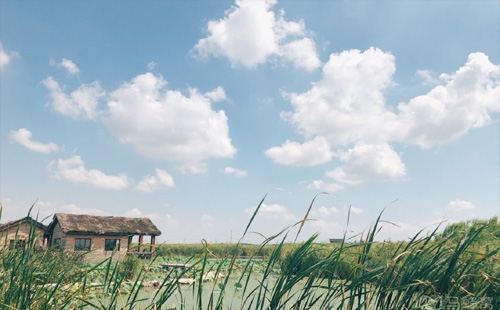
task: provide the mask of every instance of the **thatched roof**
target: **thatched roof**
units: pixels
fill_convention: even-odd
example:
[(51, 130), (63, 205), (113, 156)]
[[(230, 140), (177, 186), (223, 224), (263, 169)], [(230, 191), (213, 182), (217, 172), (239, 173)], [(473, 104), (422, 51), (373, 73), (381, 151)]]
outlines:
[(161, 231), (154, 225), (150, 219), (146, 218), (117, 217), (111, 216), (98, 216), (74, 214), (56, 213), (53, 221), (50, 226), (52, 227), (58, 222), (60, 225), (62, 231), (67, 234), (86, 234), (109, 235), (152, 235), (156, 236), (161, 234)]
[(6, 229), (24, 223), (31, 225), (37, 226), (38, 227), (44, 231), (46, 230), (47, 226), (37, 221), (31, 217), (29, 216), (24, 217), (24, 218), (13, 221), (8, 222), (3, 224), (0, 224), (0, 230)]

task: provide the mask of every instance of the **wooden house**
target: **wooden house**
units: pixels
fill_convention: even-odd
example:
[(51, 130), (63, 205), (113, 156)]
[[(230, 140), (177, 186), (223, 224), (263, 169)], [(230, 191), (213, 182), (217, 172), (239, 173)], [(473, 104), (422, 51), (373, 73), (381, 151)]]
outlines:
[[(154, 254), (155, 246), (155, 237), (161, 234), (160, 230), (147, 218), (139, 218), (85, 215), (56, 213), (53, 218), (47, 229), (48, 241), (48, 245), (60, 247), (64, 250), (73, 251), (87, 251), (86, 259), (93, 262), (98, 262), (112, 255), (119, 259), (127, 255), (136, 255), (142, 258), (150, 258)], [(144, 249), (144, 236), (149, 236), (150, 240), (149, 247)], [(138, 241), (135, 247), (132, 246), (133, 236), (138, 236)]]
[(27, 217), (17, 220), (2, 224), (0, 224), (0, 249), (24, 248), (30, 238), (30, 234), (32, 234), (36, 243), (32, 244), (36, 247), (41, 247), (45, 246), (47, 241), (46, 226), (32, 218), (28, 216)]

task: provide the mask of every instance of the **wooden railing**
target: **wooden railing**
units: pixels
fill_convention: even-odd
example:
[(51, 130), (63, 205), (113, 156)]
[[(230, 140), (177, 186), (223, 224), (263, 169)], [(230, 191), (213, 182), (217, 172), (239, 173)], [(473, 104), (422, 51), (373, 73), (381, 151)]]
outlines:
[(127, 255), (131, 255), (136, 256), (141, 259), (151, 259), (154, 253), (152, 252), (143, 252), (133, 251), (129, 251), (128, 250)]

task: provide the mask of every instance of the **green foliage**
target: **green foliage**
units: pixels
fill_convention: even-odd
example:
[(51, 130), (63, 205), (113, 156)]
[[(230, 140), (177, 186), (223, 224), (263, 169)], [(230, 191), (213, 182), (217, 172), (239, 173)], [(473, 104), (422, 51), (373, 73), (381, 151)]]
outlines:
[[(423, 309), (443, 307), (441, 296), (453, 296), (462, 301), (469, 297), (478, 300), (491, 297), (492, 308), (499, 307), (500, 285), (498, 234), (498, 219), (451, 224), (440, 235), (436, 231), (423, 237), (418, 234), (407, 242), (374, 242), (380, 217), (359, 244), (316, 244), (316, 234), (299, 244), (287, 243), (288, 229), (266, 239), (261, 245), (247, 245), (240, 242), (230, 245), (163, 245), (158, 247), (160, 257), (146, 265), (131, 255), (122, 261), (108, 259), (95, 265), (84, 262), (79, 255), (52, 250), (36, 251), (34, 228), (24, 250), (0, 251), (0, 309), (31, 309), (35, 310), (62, 309), (142, 309), (146, 310), (179, 308), (184, 309), (230, 309), (234, 308), (251, 310), (312, 309), (324, 310), (365, 309)], [(186, 264), (184, 269), (159, 270), (158, 265), (166, 262)], [(142, 286), (151, 280), (156, 287), (144, 295)], [(181, 287), (181, 282), (187, 280), (193, 283), (187, 287)], [(188, 304), (185, 294), (192, 294), (192, 304)], [(212, 283), (206, 281), (209, 274), (213, 276)], [(239, 297), (234, 302), (233, 295)]]
[(171, 257), (186, 256), (188, 257), (202, 255), (207, 248), (215, 257), (231, 257), (235, 255), (242, 258), (254, 257), (266, 259), (268, 258), (275, 247), (274, 245), (267, 245), (263, 247), (259, 245), (247, 244), (208, 244), (206, 248), (204, 244), (198, 243), (200, 244), (158, 244), (156, 247), (156, 255), (162, 257)]
[(441, 234), (436, 235), (436, 240), (447, 240), (450, 242), (455, 242), (463, 237), (473, 235), (477, 230), (482, 229), (482, 233), (475, 239), (473, 245), (476, 246), (500, 247), (500, 220), (495, 216), (488, 220), (483, 220), (475, 219), (451, 224), (446, 227)]
[(123, 275), (125, 279), (130, 280), (136, 277), (137, 276), (139, 271), (142, 266), (142, 262), (141, 261), (138, 257), (133, 255), (129, 255), (124, 259), (123, 260), (120, 265), (120, 272), (124, 274)]

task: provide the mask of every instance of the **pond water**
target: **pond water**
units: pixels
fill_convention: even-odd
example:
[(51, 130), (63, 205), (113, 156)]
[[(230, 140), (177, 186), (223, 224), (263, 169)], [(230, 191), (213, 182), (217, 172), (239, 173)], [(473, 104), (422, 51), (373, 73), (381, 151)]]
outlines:
[[(245, 283), (239, 283), (237, 278), (229, 278), (225, 289), (221, 290), (225, 279), (219, 280), (219, 282), (203, 282), (201, 289), (202, 289), (201, 300), (202, 304), (201, 309), (208, 309), (211, 299), (214, 306), (217, 304), (219, 298), (223, 293), (222, 300), (223, 309), (246, 309), (250, 306), (255, 305), (262, 279), (257, 276), (249, 279), (246, 290), (244, 291)], [(199, 309), (197, 304), (199, 301), (198, 295), (199, 285), (196, 283), (189, 285), (182, 285), (180, 290), (175, 292), (168, 300), (161, 309), (182, 309), (191, 310)], [(151, 300), (156, 293), (162, 294), (155, 288), (142, 288), (139, 293), (137, 300), (145, 299), (136, 305), (139, 309), (144, 308), (151, 304)], [(286, 309), (291, 308), (300, 292), (302, 287), (306, 284), (306, 280), (300, 280), (291, 291), (284, 299), (290, 298)], [(271, 290), (276, 282), (276, 276), (265, 279), (267, 287)], [(320, 309), (318, 305), (307, 309), (315, 310)], [(123, 296), (122, 306), (126, 302), (127, 296)], [(319, 287), (315, 293), (319, 295), (321, 290)], [(270, 297), (270, 291), (265, 296)]]

